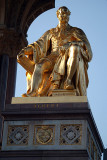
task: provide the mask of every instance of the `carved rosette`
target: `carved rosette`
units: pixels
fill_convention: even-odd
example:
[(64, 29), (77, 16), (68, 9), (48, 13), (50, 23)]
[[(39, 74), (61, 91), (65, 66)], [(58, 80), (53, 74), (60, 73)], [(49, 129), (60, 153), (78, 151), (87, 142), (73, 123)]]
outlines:
[(28, 143), (28, 137), (29, 129), (28, 125), (22, 126), (16, 126), (12, 125), (14, 126), (9, 126), (8, 129), (8, 135), (7, 144), (10, 145), (27, 145)]
[(18, 53), (19, 53), (21, 49), (25, 47), (27, 45), (27, 41), (23, 34), (21, 33), (16, 32), (14, 29), (1, 29), (0, 32), (0, 55), (6, 54), (10, 56), (8, 57), (12, 57), (16, 58)]
[(65, 125), (61, 125), (60, 132), (60, 145), (80, 145), (81, 144), (82, 132), (82, 125), (80, 124), (68, 124), (70, 125), (66, 124)]

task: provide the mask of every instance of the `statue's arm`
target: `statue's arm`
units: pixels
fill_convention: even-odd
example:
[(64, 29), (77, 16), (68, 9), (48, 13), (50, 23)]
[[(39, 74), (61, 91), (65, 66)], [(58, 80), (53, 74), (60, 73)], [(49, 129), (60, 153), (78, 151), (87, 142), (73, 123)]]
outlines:
[(81, 53), (84, 59), (89, 62), (90, 60), (91, 62), (92, 56), (92, 52), (91, 47), (86, 35), (85, 34), (81, 29), (77, 29), (76, 32), (78, 38), (78, 42), (77, 42), (79, 46), (83, 49), (83, 52)]
[(28, 55), (28, 56), (33, 55), (33, 44), (31, 44), (21, 50), (18, 55), (17, 58), (19, 59), (21, 56)]
[(28, 57), (32, 56), (35, 63), (39, 61), (39, 60), (47, 55), (47, 52), (50, 46), (50, 31), (48, 31), (44, 33), (38, 40), (24, 48), (24, 49), (21, 50), (17, 57), (18, 60), (20, 57), (21, 56), (27, 55)]

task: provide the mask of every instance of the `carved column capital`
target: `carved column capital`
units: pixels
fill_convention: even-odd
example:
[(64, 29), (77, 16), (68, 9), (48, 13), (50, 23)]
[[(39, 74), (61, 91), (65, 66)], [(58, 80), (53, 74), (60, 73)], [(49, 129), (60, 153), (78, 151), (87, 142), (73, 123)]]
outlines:
[(21, 49), (25, 47), (27, 45), (27, 41), (23, 33), (19, 32), (21, 33), (16, 32), (15, 29), (0, 29), (0, 55), (6, 54), (10, 56), (8, 57), (12, 57), (16, 58), (17, 54), (19, 53)]

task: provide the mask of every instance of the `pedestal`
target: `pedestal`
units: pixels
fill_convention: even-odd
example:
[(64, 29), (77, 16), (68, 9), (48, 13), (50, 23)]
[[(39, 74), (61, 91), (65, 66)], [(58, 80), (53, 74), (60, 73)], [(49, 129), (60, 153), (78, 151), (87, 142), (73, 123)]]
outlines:
[(101, 140), (100, 136), (93, 118), (89, 104), (86, 97), (72, 96), (65, 97), (61, 96), (62, 97), (48, 97), (50, 98), (45, 97), (41, 98), (42, 97), (36, 98), (13, 98), (12, 104), (8, 104), (2, 114), (4, 117), (4, 125), (2, 146), (2, 150), (0, 153), (0, 158), (3, 160), (18, 160), (18, 159), (22, 160), (26, 159), (27, 160), (33, 159), (40, 160), (96, 160), (100, 160), (103, 149), (103, 144)]

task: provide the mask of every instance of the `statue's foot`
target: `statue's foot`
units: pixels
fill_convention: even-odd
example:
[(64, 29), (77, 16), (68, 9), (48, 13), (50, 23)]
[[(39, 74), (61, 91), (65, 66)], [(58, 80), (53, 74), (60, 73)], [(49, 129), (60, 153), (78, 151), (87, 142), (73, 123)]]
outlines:
[(52, 91), (55, 90), (59, 89), (59, 85), (57, 84), (53, 84), (50, 88), (48, 94), (48, 96), (52, 96)]
[(72, 90), (76, 88), (73, 87), (75, 86), (71, 84), (71, 80), (69, 79), (67, 79), (64, 84), (64, 89), (68, 90)]
[(52, 89), (55, 90), (59, 88), (59, 85), (55, 84), (54, 84)]
[(28, 97), (26, 93), (25, 93), (21, 95), (23, 96), (21, 97)]
[(28, 94), (26, 93), (22, 94), (22, 97), (36, 97), (37, 95), (37, 93), (36, 92), (33, 92), (29, 93)]
[(26, 95), (29, 97), (36, 97), (37, 95), (38, 94), (34, 91), (32, 92), (31, 92), (28, 94)]

